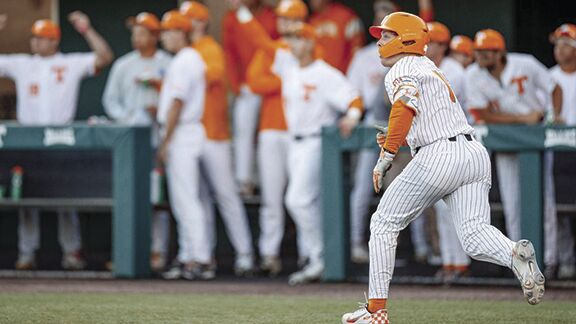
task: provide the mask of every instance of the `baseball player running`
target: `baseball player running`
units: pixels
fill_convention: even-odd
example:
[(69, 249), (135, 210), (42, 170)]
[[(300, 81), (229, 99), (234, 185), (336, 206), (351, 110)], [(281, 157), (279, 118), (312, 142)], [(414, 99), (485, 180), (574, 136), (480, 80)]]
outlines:
[(288, 174), (289, 180), (285, 200), (288, 210), (296, 225), (296, 229), (308, 261), (301, 270), (290, 275), (289, 284), (299, 284), (319, 279), (324, 269), (320, 190), (320, 181), (321, 127), (335, 124), (342, 113), (346, 114), (339, 122), (343, 136), (347, 136), (358, 123), (363, 112), (363, 105), (358, 93), (340, 72), (323, 61), (315, 57), (316, 39), (314, 28), (307, 24), (297, 24), (285, 39), (288, 45), (288, 50), (280, 47), (263, 33), (261, 27), (256, 23), (247, 9), (241, 7), (238, 11), (238, 20), (243, 23), (244, 32), (252, 34), (255, 43), (274, 54), (273, 72), (279, 76), (282, 81), (282, 94), (285, 105), (284, 110), (289, 133), (291, 137), (288, 148)]
[(170, 202), (177, 222), (179, 249), (176, 264), (162, 276), (167, 279), (176, 279), (182, 277), (186, 279), (212, 279), (216, 275), (209, 265), (211, 261), (211, 247), (208, 237), (207, 219), (199, 197), (200, 169), (200, 161), (206, 137), (204, 128), (201, 121), (204, 109), (206, 88), (205, 76), (206, 70), (205, 64), (197, 50), (190, 47), (188, 34), (191, 30), (190, 20), (174, 9), (164, 14), (161, 23), (162, 32), (161, 40), (165, 49), (176, 54), (168, 68), (159, 99), (158, 121), (161, 126), (162, 141), (157, 153), (159, 161), (166, 166)]
[[(102, 101), (105, 110), (109, 117), (119, 123), (131, 126), (152, 126), (152, 145), (156, 146), (158, 141), (157, 137), (156, 116), (158, 101), (158, 89), (155, 85), (160, 84), (166, 69), (171, 59), (170, 55), (164, 51), (157, 48), (160, 30), (160, 23), (155, 15), (146, 12), (142, 12), (129, 21), (131, 32), (131, 39), (134, 50), (118, 59), (112, 66), (103, 96)], [(169, 212), (162, 210), (157, 210), (153, 212), (151, 238), (152, 236), (150, 262), (152, 270), (156, 272), (163, 270), (167, 259), (169, 231)]]
[[(247, 69), (246, 76), (247, 83), (253, 92), (262, 96), (257, 152), (259, 177), (261, 193), (259, 250), (261, 258), (260, 269), (271, 276), (277, 276), (282, 271), (282, 262), (280, 258), (280, 248), (284, 230), (284, 207), (283, 200), (288, 180), (288, 162), (285, 158), (288, 154), (289, 135), (284, 114), (280, 78), (272, 72), (272, 65), (275, 57), (264, 50), (258, 50)], [(286, 35), (294, 24), (304, 21), (309, 13), (305, 3), (300, 0), (281, 0), (275, 10), (277, 17), (277, 30), (282, 35)], [(306, 255), (300, 240), (297, 243), (299, 256)], [(277, 40), (278, 46), (285, 43), (284, 39)]]
[[(190, 19), (192, 30), (191, 34), (192, 48), (196, 49), (202, 58), (205, 65), (206, 90), (202, 121), (206, 135), (206, 140), (203, 147), (200, 158), (201, 169), (203, 176), (207, 181), (222, 216), (226, 229), (236, 253), (235, 271), (237, 275), (243, 275), (250, 274), (253, 269), (253, 258), (252, 239), (245, 209), (238, 192), (232, 168), (232, 156), (228, 116), (228, 105), (226, 93), (225, 68), (224, 54), (219, 44), (211, 37), (206, 34), (210, 14), (207, 6), (195, 1), (184, 1), (180, 7), (180, 13)], [(213, 203), (211, 199), (203, 199), (205, 211), (209, 217), (209, 226), (214, 228), (214, 222)], [(215, 246), (215, 237), (212, 237), (211, 247)], [(208, 233), (214, 233), (213, 229)]]
[[(449, 283), (460, 277), (468, 274), (469, 269), (470, 259), (465, 252), (459, 243), (458, 238), (450, 212), (445, 203), (441, 199), (433, 205), (436, 212), (437, 227), (439, 235), (439, 244), (442, 261), (442, 268), (437, 272), (436, 277), (446, 283)], [(439, 22), (427, 22), (429, 40), (426, 55), (444, 74), (449, 82), (459, 102), (461, 102), (464, 96), (463, 85), (464, 87), (464, 68), (454, 59), (446, 56), (450, 40), (450, 31), (445, 25)]]
[[(554, 55), (557, 65), (550, 69), (551, 76), (562, 88), (563, 99), (562, 104), (561, 117), (565, 124), (569, 126), (576, 126), (576, 25), (572, 24), (563, 24), (556, 29), (552, 35), (551, 40), (554, 45)], [(574, 254), (574, 236), (572, 232), (572, 222), (569, 216), (563, 214), (558, 220), (558, 273), (557, 275), (559, 279), (569, 279), (576, 277), (576, 258)]]
[(530, 304), (540, 303), (544, 293), (544, 278), (537, 265), (532, 244), (525, 239), (515, 243), (490, 224), (490, 210), (488, 195), (491, 183), (490, 160), (487, 151), (473, 136), (474, 130), (467, 122), (461, 107), (446, 77), (434, 63), (424, 56), (428, 38), (428, 29), (424, 21), (418, 17), (404, 12), (396, 12), (387, 16), (380, 25), (369, 28), (371, 35), (379, 39), (379, 53), (383, 65), (392, 67), (385, 78), (386, 88), (392, 105), (386, 137), (379, 159), (373, 171), (374, 190), (380, 191), (385, 174), (392, 166), (393, 159), (404, 141), (410, 146), (414, 158), (385, 192), (371, 222), (369, 289), (369, 302), (355, 312), (342, 315), (342, 323), (389, 323), (386, 307), (391, 277), (393, 272), (398, 233), (426, 208), (443, 199), (451, 212), (463, 248), (471, 257), (511, 268), (519, 279), (526, 298)]
[[(479, 31), (474, 38), (474, 51), (476, 62), (467, 69), (465, 86), (467, 93), (467, 101), (468, 109), (478, 123), (508, 123), (535, 124), (541, 122), (546, 109), (546, 103), (541, 103), (538, 97), (538, 92), (545, 94), (548, 101), (552, 103), (553, 109), (550, 113), (549, 122), (561, 123), (562, 90), (552, 78), (546, 67), (529, 54), (507, 53), (504, 38), (498, 31), (488, 29)], [(498, 152), (495, 155), (500, 193), (503, 206), (507, 233), (512, 240), (518, 240), (520, 236), (520, 199), (519, 162), (517, 153)], [(556, 246), (557, 222), (552, 167), (552, 151), (544, 155), (544, 230), (546, 234), (544, 238), (544, 262), (549, 275), (557, 263)]]
[[(83, 12), (75, 11), (68, 16), (69, 21), (80, 34), (84, 37), (91, 49), (92, 53), (70, 53), (64, 54), (59, 51), (61, 32), (59, 26), (49, 19), (37, 20), (32, 27), (31, 50), (33, 54), (0, 55), (0, 76), (12, 78), (16, 82), (17, 99), (17, 121), (23, 125), (66, 125), (73, 121), (76, 113), (78, 93), (82, 79), (88, 76), (92, 76), (112, 62), (113, 54), (105, 40), (92, 27), (89, 19)], [(79, 221), (76, 211), (67, 209), (58, 211), (58, 229), (59, 241), (63, 249), (62, 268), (76, 270), (84, 268), (85, 262), (80, 256), (81, 244)], [(33, 269), (35, 265), (35, 252), (39, 247), (40, 240), (39, 213), (37, 209), (20, 210), (18, 231), (19, 237), (19, 256), (15, 267), (22, 270)]]

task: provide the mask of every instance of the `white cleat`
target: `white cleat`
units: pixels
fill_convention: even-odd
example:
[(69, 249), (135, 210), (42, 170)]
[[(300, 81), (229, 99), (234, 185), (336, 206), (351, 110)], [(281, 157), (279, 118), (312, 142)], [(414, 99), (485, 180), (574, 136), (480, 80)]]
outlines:
[(321, 279), (324, 269), (324, 261), (316, 261), (310, 263), (304, 267), (301, 271), (296, 272), (290, 275), (289, 278), (288, 284), (292, 286), (304, 284)]
[(368, 312), (366, 303), (362, 305), (359, 309), (352, 313), (347, 313), (342, 316), (342, 324), (390, 324), (388, 318), (387, 309), (382, 309), (372, 314)]
[(545, 291), (545, 280), (544, 276), (540, 270), (535, 259), (535, 251), (531, 242), (525, 239), (517, 242), (513, 249), (512, 266), (512, 270), (520, 282), (525, 297), (529, 304), (535, 305), (541, 302)]

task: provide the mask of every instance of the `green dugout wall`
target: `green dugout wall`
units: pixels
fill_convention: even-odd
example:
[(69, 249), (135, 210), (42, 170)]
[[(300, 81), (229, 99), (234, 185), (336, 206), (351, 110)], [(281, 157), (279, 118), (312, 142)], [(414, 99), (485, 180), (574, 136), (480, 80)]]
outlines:
[[(539, 263), (542, 264), (543, 252), (543, 203), (542, 154), (543, 150), (566, 151), (576, 151), (576, 128), (563, 127), (524, 126), (492, 125), (494, 126), (476, 126), (476, 138), (484, 144), (490, 151), (503, 152), (517, 152), (520, 157), (521, 203), (521, 235), (534, 243)], [(343, 156), (345, 152), (355, 151), (365, 148), (375, 148), (376, 129), (364, 127), (356, 129), (350, 138), (342, 139), (336, 127), (323, 128), (322, 139), (322, 182), (324, 234), (326, 269), (324, 275), (324, 281), (341, 281), (346, 279), (349, 256), (349, 210), (348, 203), (349, 197), (345, 195), (345, 184)]]

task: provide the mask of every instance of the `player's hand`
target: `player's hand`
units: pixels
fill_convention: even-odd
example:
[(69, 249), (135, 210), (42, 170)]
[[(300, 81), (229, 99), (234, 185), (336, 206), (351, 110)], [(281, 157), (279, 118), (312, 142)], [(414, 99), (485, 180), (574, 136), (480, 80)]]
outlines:
[(6, 14), (0, 14), (0, 31), (4, 29), (7, 23), (8, 17), (8, 15)]
[(376, 165), (373, 170), (373, 183), (375, 192), (378, 193), (380, 192), (383, 186), (383, 182), (386, 172), (391, 168), (392, 164), (393, 156), (385, 153), (381, 153)]
[(522, 121), (526, 124), (535, 124), (539, 123), (543, 120), (544, 116), (544, 114), (540, 111), (534, 111), (530, 113), (525, 115), (522, 115), (521, 117)]
[(68, 19), (78, 33), (83, 34), (90, 29), (91, 25), (90, 19), (87, 15), (80, 11), (74, 11), (68, 15)]
[(158, 165), (163, 166), (167, 165), (166, 164), (168, 153), (168, 144), (165, 142), (163, 142), (159, 147), (157, 151), (156, 157)]
[(357, 125), (359, 120), (345, 116), (339, 120), (339, 126), (340, 132), (342, 137), (347, 138), (349, 137), (354, 129)]
[(157, 106), (148, 106), (147, 108), (146, 106), (146, 111), (147, 111), (150, 117), (153, 121), (156, 121), (157, 117), (157, 114), (158, 110)]
[(376, 141), (380, 148), (383, 148), (386, 140), (386, 137), (388, 129), (389, 128), (381, 126), (377, 125), (372, 126), (378, 130), (378, 132), (376, 136)]

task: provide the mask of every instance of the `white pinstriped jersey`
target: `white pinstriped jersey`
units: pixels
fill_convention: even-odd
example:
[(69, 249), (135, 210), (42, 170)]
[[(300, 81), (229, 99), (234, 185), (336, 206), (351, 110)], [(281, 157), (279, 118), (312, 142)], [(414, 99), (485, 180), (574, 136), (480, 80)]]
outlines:
[(549, 70), (555, 82), (562, 88), (563, 97), (561, 115), (565, 122), (569, 126), (576, 126), (576, 72), (571, 73), (567, 73), (563, 71), (557, 64)]
[(473, 108), (480, 109), (487, 107), (490, 102), (495, 102), (503, 113), (518, 114), (526, 114), (535, 111), (540, 111), (544, 112), (547, 109), (538, 97), (538, 91), (542, 92), (548, 97), (556, 84), (545, 66), (532, 56), (528, 54), (508, 53), (506, 56), (507, 60), (506, 65), (501, 75), (500, 80), (495, 79), (486, 69), (482, 68), (475, 63), (468, 67), (466, 73), (467, 109)]
[(464, 113), (445, 76), (433, 62), (424, 56), (407, 56), (396, 62), (385, 77), (386, 90), (392, 103), (401, 98), (416, 112), (407, 139), (408, 144), (413, 150), (426, 145), (461, 134), (473, 134), (473, 128), (468, 124)]

